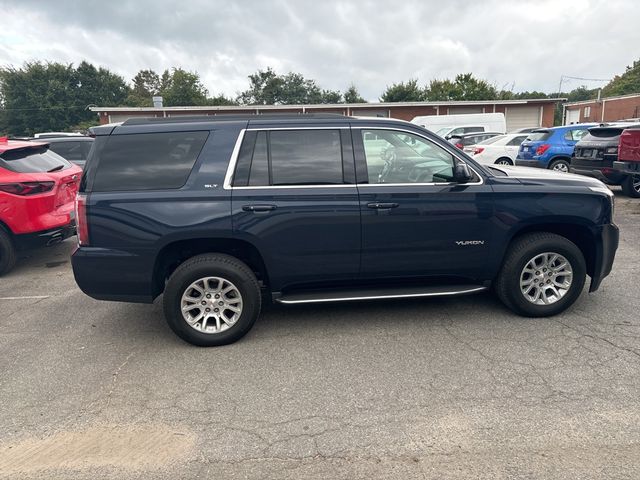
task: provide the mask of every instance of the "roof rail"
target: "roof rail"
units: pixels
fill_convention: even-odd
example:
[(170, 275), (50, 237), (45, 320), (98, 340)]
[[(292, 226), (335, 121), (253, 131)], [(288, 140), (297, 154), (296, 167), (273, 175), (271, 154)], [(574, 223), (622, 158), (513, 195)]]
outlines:
[(254, 120), (275, 120), (298, 119), (338, 119), (351, 118), (340, 114), (328, 113), (270, 113), (266, 114), (229, 114), (207, 115), (184, 115), (172, 117), (142, 117), (126, 119), (121, 125), (138, 125), (152, 123), (201, 123), (231, 121)]

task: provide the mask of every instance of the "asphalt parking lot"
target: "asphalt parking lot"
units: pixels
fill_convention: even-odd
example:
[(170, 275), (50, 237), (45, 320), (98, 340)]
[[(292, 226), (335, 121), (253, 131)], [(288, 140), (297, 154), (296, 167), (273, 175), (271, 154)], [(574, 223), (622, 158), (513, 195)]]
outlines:
[(165, 324), (159, 302), (151, 306), (94, 301), (80, 292), (74, 282), (68, 257), (75, 240), (27, 255), (13, 272), (0, 280), (0, 478), (105, 478), (337, 478), (477, 478), (486, 479), (519, 478), (640, 478), (640, 281), (640, 202), (618, 196), (616, 220), (621, 229), (621, 242), (613, 272), (596, 294), (584, 294), (571, 311), (555, 318), (532, 320), (514, 316), (489, 294), (457, 298), (268, 308), (248, 336), (234, 345), (212, 349), (193, 348), (176, 337)]

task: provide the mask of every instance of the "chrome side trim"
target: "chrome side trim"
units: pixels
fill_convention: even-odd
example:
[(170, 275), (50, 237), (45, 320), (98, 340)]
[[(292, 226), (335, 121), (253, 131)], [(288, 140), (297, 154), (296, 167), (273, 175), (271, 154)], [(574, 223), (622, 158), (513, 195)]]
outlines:
[(233, 149), (227, 170), (225, 176), (223, 187), (224, 190), (228, 190), (232, 189), (231, 182), (238, 158), (240, 149), (245, 135), (246, 129), (242, 129), (239, 134)]
[(427, 297), (446, 296), (450, 296), (478, 292), (487, 290), (487, 287), (475, 287), (466, 289), (446, 291), (442, 292), (431, 292), (407, 294), (394, 294), (369, 296), (349, 297), (327, 298), (292, 300), (288, 300), (284, 297), (276, 299), (276, 302), (286, 304), (324, 303), (346, 301), (370, 300), (383, 299)]

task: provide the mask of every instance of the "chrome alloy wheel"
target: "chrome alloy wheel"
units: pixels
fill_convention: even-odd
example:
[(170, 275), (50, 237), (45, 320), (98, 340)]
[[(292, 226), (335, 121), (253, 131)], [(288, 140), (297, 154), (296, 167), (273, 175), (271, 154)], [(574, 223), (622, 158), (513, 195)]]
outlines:
[(640, 193), (640, 175), (633, 175), (631, 181), (633, 190), (634, 190), (638, 193)]
[(182, 295), (180, 305), (183, 318), (191, 327), (200, 332), (210, 334), (217, 334), (225, 331), (232, 327), (241, 316), (243, 307), (242, 298), (239, 290), (233, 283), (226, 279), (218, 277), (206, 277), (197, 280), (187, 287)]
[(569, 290), (572, 284), (573, 278), (573, 271), (570, 262), (563, 256), (557, 253), (551, 252), (546, 252), (537, 255), (528, 261), (522, 271), (520, 277), (520, 286), (523, 296), (530, 302), (537, 305), (550, 305), (555, 303), (561, 299)]
[(553, 166), (552, 170), (555, 171), (557, 171), (567, 173), (569, 172), (569, 168), (567, 164), (563, 162), (558, 162), (557, 164)]
[(497, 161), (496, 164), (501, 165), (506, 165), (508, 166), (513, 164), (508, 160), (499, 160), (501, 161)]

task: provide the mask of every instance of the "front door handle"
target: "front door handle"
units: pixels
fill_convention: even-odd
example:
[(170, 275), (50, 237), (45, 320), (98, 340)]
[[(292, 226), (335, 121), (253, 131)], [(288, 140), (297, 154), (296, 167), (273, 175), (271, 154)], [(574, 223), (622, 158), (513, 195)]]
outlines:
[(391, 203), (371, 202), (373, 203), (368, 203), (367, 206), (368, 208), (377, 209), (390, 209), (398, 207), (400, 205), (397, 203)]
[(277, 208), (276, 205), (266, 204), (263, 204), (259, 205), (244, 205), (242, 208), (243, 211), (250, 212), (266, 212), (274, 210)]

